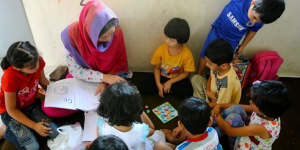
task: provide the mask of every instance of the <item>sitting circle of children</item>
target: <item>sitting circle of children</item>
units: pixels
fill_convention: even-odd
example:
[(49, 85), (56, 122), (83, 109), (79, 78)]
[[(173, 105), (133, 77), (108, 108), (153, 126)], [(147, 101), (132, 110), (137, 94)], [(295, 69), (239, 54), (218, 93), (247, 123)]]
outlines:
[[(272, 149), (272, 145), (279, 136), (281, 125), (280, 118), (290, 106), (287, 89), (282, 82), (274, 80), (255, 81), (250, 88), (250, 98), (249, 105), (240, 105), (242, 90), (241, 83), (232, 65), (235, 55), (240, 55), (259, 29), (265, 24), (271, 23), (278, 19), (285, 9), (285, 0), (230, 0), (213, 24), (202, 49), (199, 62), (198, 74), (190, 76), (196, 69), (192, 53), (186, 44), (190, 37), (190, 28), (188, 22), (181, 18), (174, 18), (167, 22), (164, 28), (164, 42), (155, 51), (150, 62), (153, 66), (153, 73), (150, 78), (140, 83), (128, 83), (131, 73), (128, 67), (126, 49), (122, 31), (117, 17), (113, 11), (100, 0), (91, 0), (83, 7), (78, 21), (65, 28), (61, 35), (62, 41), (67, 51), (66, 55), (68, 70), (67, 78), (74, 78), (98, 84), (97, 89), (93, 94), (98, 95), (100, 92), (99, 105), (96, 111), (99, 116), (95, 128), (96, 138), (92, 141), (86, 143), (85, 149), (92, 150), (166, 150), (170, 149), (183, 150), (205, 149), (210, 150), (219, 150), (223, 149), (219, 138), (227, 139), (230, 149), (258, 149), (267, 150)], [(58, 126), (53, 122), (53, 118), (61, 118), (69, 116), (79, 111), (52, 107), (46, 107), (44, 101), (37, 98), (39, 85), (45, 90), (50, 83), (44, 73), (45, 62), (33, 45), (28, 42), (19, 41), (11, 45), (1, 63), (3, 71), (0, 95), (0, 111), (3, 124), (0, 133), (19, 150), (40, 150), (39, 140), (41, 136), (54, 139), (60, 134), (57, 130)], [(183, 101), (178, 108), (178, 125), (174, 130), (167, 129), (155, 130), (155, 126), (145, 112), (142, 98), (143, 94), (157, 94), (163, 98), (170, 95), (177, 96)], [(206, 66), (210, 71), (208, 79), (203, 73)], [(241, 38), (244, 38), (240, 45)]]

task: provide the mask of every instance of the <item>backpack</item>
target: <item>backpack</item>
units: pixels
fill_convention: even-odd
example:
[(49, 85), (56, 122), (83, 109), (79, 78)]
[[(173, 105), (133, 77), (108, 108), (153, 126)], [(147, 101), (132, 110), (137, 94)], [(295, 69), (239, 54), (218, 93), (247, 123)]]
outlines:
[(252, 86), (252, 83), (257, 80), (278, 80), (279, 78), (277, 75), (277, 71), (278, 71), (280, 67), (283, 62), (283, 60), (280, 56), (276, 51), (261, 51), (263, 52), (258, 52), (252, 59), (250, 64), (249, 65), (245, 75), (244, 80), (242, 84), (242, 88)]

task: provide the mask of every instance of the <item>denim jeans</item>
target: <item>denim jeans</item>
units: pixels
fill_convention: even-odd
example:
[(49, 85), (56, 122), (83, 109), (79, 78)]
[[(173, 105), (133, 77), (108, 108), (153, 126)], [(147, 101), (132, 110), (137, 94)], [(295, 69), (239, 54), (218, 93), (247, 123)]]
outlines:
[[(4, 137), (7, 140), (16, 146), (17, 149), (22, 150), (39, 150), (39, 144), (37, 140), (36, 136), (38, 136), (34, 131), (23, 124), (14, 119), (6, 112), (0, 115), (3, 122), (7, 127)], [(47, 122), (50, 126), (52, 132), (49, 136), (49, 138), (55, 138), (58, 134), (57, 129), (57, 125), (51, 121), (49, 117), (47, 117), (43, 112), (42, 113), (40, 100), (36, 100), (36, 102), (28, 107), (22, 110), (21, 111), (30, 119), (36, 122), (40, 122), (43, 121)]]
[[(240, 127), (245, 126), (245, 123), (248, 122), (249, 118), (247, 114), (244, 109), (240, 106), (239, 105), (235, 105), (225, 109), (222, 113), (222, 115), (225, 121), (231, 125), (233, 127)], [(231, 149), (232, 147), (232, 150), (235, 143), (236, 137), (229, 137), (229, 143)], [(225, 135), (224, 131), (222, 131), (219, 127), (215, 127), (216, 130), (218, 134), (219, 138), (220, 138)]]

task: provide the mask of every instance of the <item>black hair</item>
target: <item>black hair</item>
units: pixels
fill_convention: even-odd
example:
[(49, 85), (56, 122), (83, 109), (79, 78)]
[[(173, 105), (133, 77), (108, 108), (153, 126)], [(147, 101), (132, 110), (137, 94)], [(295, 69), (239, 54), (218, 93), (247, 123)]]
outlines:
[(230, 43), (223, 39), (219, 38), (220, 39), (216, 39), (210, 43), (207, 47), (205, 52), (205, 56), (209, 58), (211, 61), (219, 66), (226, 63), (231, 63), (233, 59), (234, 51)]
[(117, 24), (117, 19), (115, 18), (111, 18), (113, 19), (110, 19), (102, 29), (100, 32), (99, 37), (103, 35), (105, 33), (112, 27), (116, 26)]
[(263, 23), (268, 24), (273, 22), (279, 18), (281, 16), (285, 9), (285, 4), (284, 0), (255, 0), (255, 3), (253, 9), (255, 11), (259, 14), (260, 18), (260, 19)]
[(140, 116), (143, 110), (143, 108), (142, 99), (140, 94), (136, 87), (130, 85), (126, 82), (121, 82), (123, 83), (116, 83), (109, 86), (104, 90), (100, 99), (100, 104), (97, 111), (99, 115), (103, 117), (108, 119), (108, 123), (111, 125), (126, 126), (130, 126), (134, 122), (140, 121), (139, 120)]
[(28, 42), (29, 41), (23, 42), (24, 41), (20, 41), (13, 43), (9, 48), (5, 56), (2, 60), (1, 63), (1, 67), (3, 70), (7, 69), (11, 65), (17, 68), (31, 67), (35, 67), (35, 66), (37, 63), (39, 55), (35, 47)]
[(164, 29), (164, 32), (167, 37), (176, 39), (179, 44), (183, 44), (187, 42), (189, 39), (190, 33), (190, 29), (188, 24), (186, 20), (179, 18), (172, 18), (167, 24)]
[(128, 148), (126, 144), (118, 137), (113, 135), (109, 135), (105, 136), (101, 136), (99, 137), (95, 140), (93, 142), (89, 148), (86, 150), (128, 150)]
[(273, 118), (277, 118), (281, 116), (289, 107), (290, 105), (290, 101), (288, 97), (288, 89), (281, 83), (283, 82), (273, 80), (269, 80), (267, 81), (262, 81), (259, 83), (254, 83), (252, 87), (251, 88), (251, 98), (254, 103), (262, 113), (267, 116)]
[(209, 120), (210, 122), (211, 109), (207, 103), (202, 99), (194, 97), (192, 97), (184, 100), (180, 105), (178, 109), (178, 117), (179, 119), (187, 130), (192, 134), (201, 134), (205, 131), (208, 126)]

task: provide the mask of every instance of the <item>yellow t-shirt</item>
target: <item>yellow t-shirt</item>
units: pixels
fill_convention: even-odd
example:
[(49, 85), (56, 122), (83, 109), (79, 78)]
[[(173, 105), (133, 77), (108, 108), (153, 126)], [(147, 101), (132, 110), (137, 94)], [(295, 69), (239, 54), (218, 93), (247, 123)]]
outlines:
[(173, 78), (177, 76), (181, 73), (185, 71), (186, 72), (194, 72), (195, 70), (195, 66), (193, 57), (191, 52), (189, 48), (185, 45), (183, 45), (183, 47), (181, 51), (178, 55), (172, 56), (169, 55), (168, 47), (167, 44), (163, 44), (157, 48), (152, 57), (151, 62), (152, 65), (160, 65), (160, 67), (161, 75), (168, 78)]
[(230, 104), (228, 103), (235, 104), (239, 104), (241, 96), (241, 84), (235, 71), (234, 71), (232, 65), (231, 68), (225, 75), (221, 76), (218, 75), (217, 72), (213, 72), (213, 71), (210, 72), (211, 82), (211, 91), (217, 93), (217, 104)]

